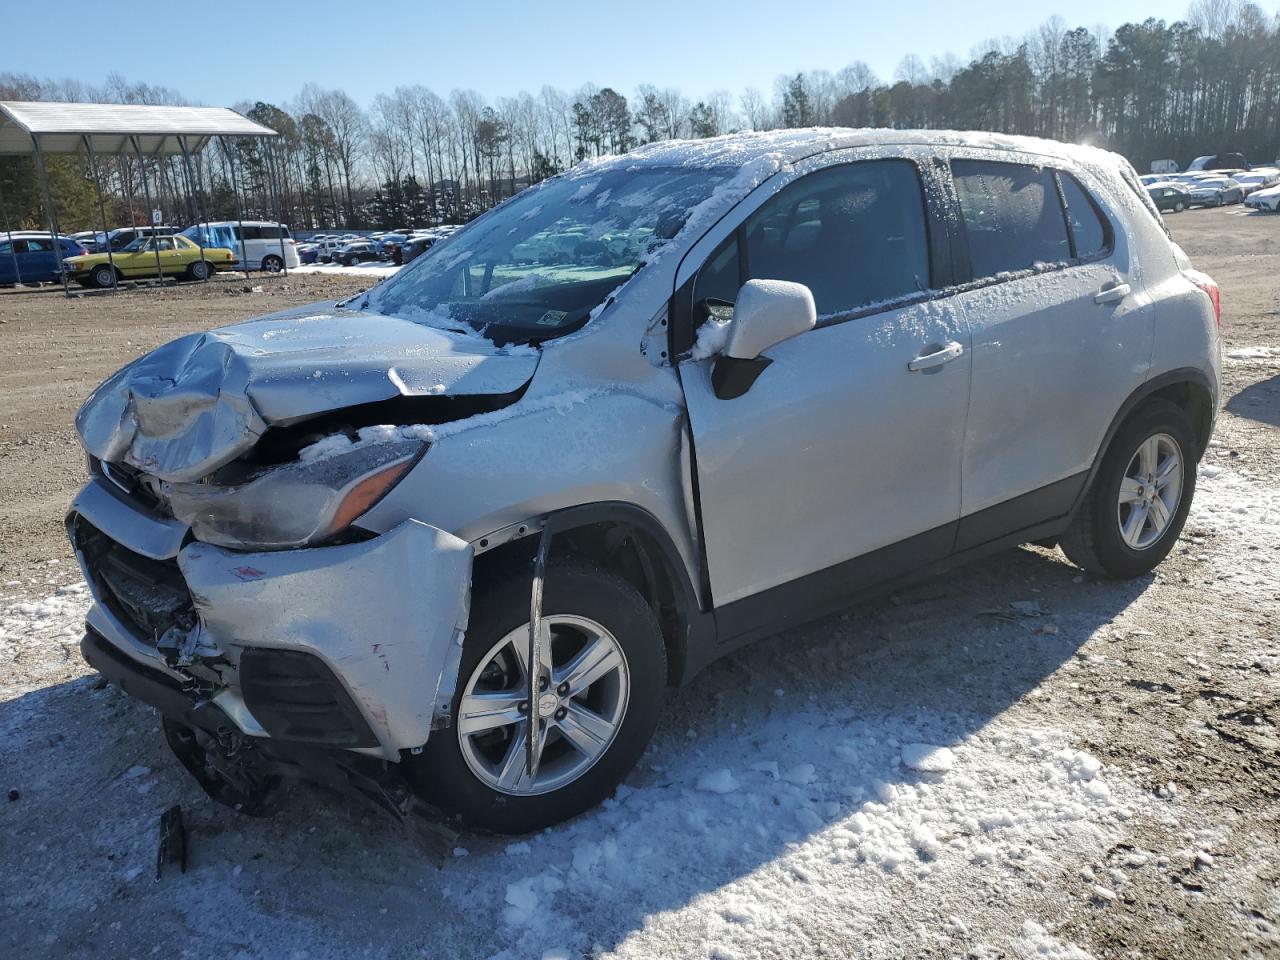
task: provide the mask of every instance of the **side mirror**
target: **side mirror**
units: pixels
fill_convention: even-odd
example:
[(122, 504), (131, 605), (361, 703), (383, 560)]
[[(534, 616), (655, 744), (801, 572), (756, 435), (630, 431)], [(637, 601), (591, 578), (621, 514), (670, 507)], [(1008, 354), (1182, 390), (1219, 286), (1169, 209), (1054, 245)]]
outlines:
[(787, 281), (754, 279), (748, 281), (741, 287), (733, 312), (732, 323), (724, 353), (726, 357), (742, 360), (755, 360), (764, 351), (780, 342), (812, 329), (816, 324), (816, 309), (811, 291), (803, 284)]
[(803, 284), (785, 281), (756, 279), (748, 281), (741, 288), (733, 310), (725, 348), (712, 369), (711, 376), (714, 392), (719, 399), (734, 399), (744, 394), (772, 361), (761, 353), (774, 345), (811, 329), (816, 325), (816, 310), (811, 291)]

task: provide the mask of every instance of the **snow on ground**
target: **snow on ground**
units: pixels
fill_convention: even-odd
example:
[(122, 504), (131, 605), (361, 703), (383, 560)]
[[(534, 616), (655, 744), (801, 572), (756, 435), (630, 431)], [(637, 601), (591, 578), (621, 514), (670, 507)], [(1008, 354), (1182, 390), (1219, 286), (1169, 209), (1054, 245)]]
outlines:
[(366, 261), (350, 266), (334, 263), (322, 263), (302, 264), (295, 268), (291, 268), (290, 273), (302, 274), (361, 275), (381, 278), (393, 275), (402, 268), (392, 263), (377, 261)]
[[(850, 614), (821, 623), (802, 644), (794, 633), (775, 638), (713, 668), (688, 689), (671, 692), (667, 719), (638, 770), (603, 808), (558, 828), (516, 841), (468, 836), (438, 870), (383, 822), (306, 787), (293, 792), (284, 812), (266, 821), (238, 817), (206, 800), (167, 755), (150, 711), (86, 679), (23, 690), (0, 675), (0, 771), (24, 796), (0, 808), (0, 826), (25, 875), (0, 874), (0, 896), (11, 919), (0, 927), (0, 954), (80, 956), (97, 942), (105, 955), (133, 955), (141, 943), (191, 955), (258, 957), (443, 956), (513, 960), (530, 957), (711, 958), (956, 955), (1080, 960), (1091, 956), (1061, 927), (1069, 911), (1106, 909), (1130, 881), (1178, 868), (1214, 871), (1212, 830), (1178, 850), (1148, 848), (1140, 823), (1191, 824), (1174, 787), (1153, 793), (1089, 749), (1070, 719), (1037, 707), (1051, 678), (1076, 665), (1075, 650), (1150, 602), (1142, 586), (1085, 586), (1079, 602), (1060, 618), (1043, 600), (1024, 596), (991, 612), (989, 596), (947, 622), (917, 621), (908, 607), (852, 622)], [(1280, 537), (1280, 492), (1233, 471), (1204, 469), (1192, 516), (1195, 527), (1233, 533), (1213, 558), (1232, 589), (1275, 593), (1275, 574), (1242, 561), (1236, 548)], [(0, 664), (24, 655), (46, 658), (51, 677), (72, 657), (87, 599), (81, 584), (44, 599), (10, 604), (0, 617)], [(154, 884), (155, 819), (174, 802), (183, 803), (191, 833), (191, 868)], [(1100, 866), (1117, 849), (1130, 851), (1117, 867)], [(1042, 576), (1080, 583), (1068, 567)]]

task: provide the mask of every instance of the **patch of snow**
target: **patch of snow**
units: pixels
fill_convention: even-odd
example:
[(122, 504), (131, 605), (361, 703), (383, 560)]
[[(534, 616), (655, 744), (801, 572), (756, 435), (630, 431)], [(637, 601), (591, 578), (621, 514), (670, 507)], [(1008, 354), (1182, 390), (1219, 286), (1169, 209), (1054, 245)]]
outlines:
[(731, 320), (721, 321), (713, 317), (709, 317), (699, 328), (696, 341), (689, 355), (690, 360), (694, 361), (708, 359), (721, 353), (726, 345), (732, 325)]
[(697, 789), (704, 791), (719, 794), (726, 794), (731, 793), (739, 789), (739, 785), (728, 768), (721, 768), (705, 774), (700, 777), (697, 783)]
[(955, 755), (949, 748), (919, 743), (903, 744), (901, 751), (903, 764), (913, 770), (931, 773), (943, 773), (951, 770), (955, 762)]
[(380, 278), (395, 275), (402, 267), (394, 264), (377, 261), (366, 261), (351, 266), (347, 266), (337, 263), (324, 263), (302, 264), (289, 270), (289, 274), (315, 274), (375, 276)]
[(1015, 955), (1022, 960), (1093, 960), (1093, 956), (1086, 951), (1074, 945), (1066, 943), (1051, 935), (1044, 927), (1032, 920), (1026, 920), (1023, 925), (1021, 935), (1012, 941), (1011, 946)]
[(1226, 351), (1225, 355), (1228, 359), (1237, 360), (1280, 358), (1280, 347), (1261, 346), (1234, 348)]

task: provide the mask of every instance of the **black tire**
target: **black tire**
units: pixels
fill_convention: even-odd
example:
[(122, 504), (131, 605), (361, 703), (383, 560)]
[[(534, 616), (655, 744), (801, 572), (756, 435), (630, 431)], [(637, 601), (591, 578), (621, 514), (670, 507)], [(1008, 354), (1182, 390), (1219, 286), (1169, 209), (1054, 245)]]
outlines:
[[(1188, 419), (1182, 409), (1167, 400), (1153, 399), (1141, 405), (1117, 431), (1070, 527), (1060, 538), (1060, 546), (1070, 561), (1093, 575), (1114, 579), (1127, 579), (1144, 575), (1156, 567), (1171, 551), (1182, 529), (1194, 495), (1198, 460), (1201, 453)], [(1157, 540), (1142, 549), (1134, 549), (1123, 540), (1117, 510), (1121, 484), (1134, 453), (1144, 440), (1162, 433), (1172, 438), (1180, 449), (1181, 494), (1175, 511), (1168, 525)]]
[(269, 255), (263, 257), (261, 261), (261, 268), (264, 272), (273, 273), (279, 273), (284, 267), (283, 261), (278, 255)]
[(1174, 212), (1182, 212), (1185, 208), (1185, 204), (1180, 200), (1175, 203), (1173, 208)]
[(206, 261), (202, 260), (193, 263), (188, 266), (186, 273), (187, 278), (193, 281), (203, 281), (207, 279), (211, 272), (210, 264)]
[(609, 797), (642, 756), (657, 724), (667, 675), (665, 649), (659, 624), (644, 597), (625, 579), (609, 571), (575, 560), (550, 562), (544, 584), (543, 615), (576, 614), (604, 626), (622, 648), (629, 672), (630, 691), (626, 709), (613, 741), (591, 767), (565, 786), (544, 794), (512, 796), (493, 789), (474, 774), (464, 758), (455, 726), (464, 686), (492, 647), (510, 632), (529, 622), (531, 565), (515, 565), (510, 574), (475, 590), (452, 710), (453, 726), (434, 732), (421, 754), (405, 760), (405, 773), (420, 796), (468, 828), (503, 834), (522, 834), (554, 825), (588, 810)]
[(343, 265), (349, 267), (356, 266), (359, 262), (359, 258), (353, 255), (348, 255), (343, 261)]
[(93, 285), (100, 289), (105, 289), (110, 288), (116, 285), (118, 281), (118, 275), (116, 270), (108, 264), (97, 266), (91, 273), (91, 278)]

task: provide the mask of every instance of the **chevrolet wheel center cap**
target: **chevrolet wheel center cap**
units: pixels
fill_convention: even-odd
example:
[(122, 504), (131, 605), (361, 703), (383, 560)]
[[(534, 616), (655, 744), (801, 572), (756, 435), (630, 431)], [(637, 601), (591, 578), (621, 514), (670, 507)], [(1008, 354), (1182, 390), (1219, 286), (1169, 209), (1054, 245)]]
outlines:
[(553, 693), (545, 693), (538, 699), (538, 708), (539, 716), (544, 718), (552, 715), (556, 709), (558, 702), (558, 697)]

